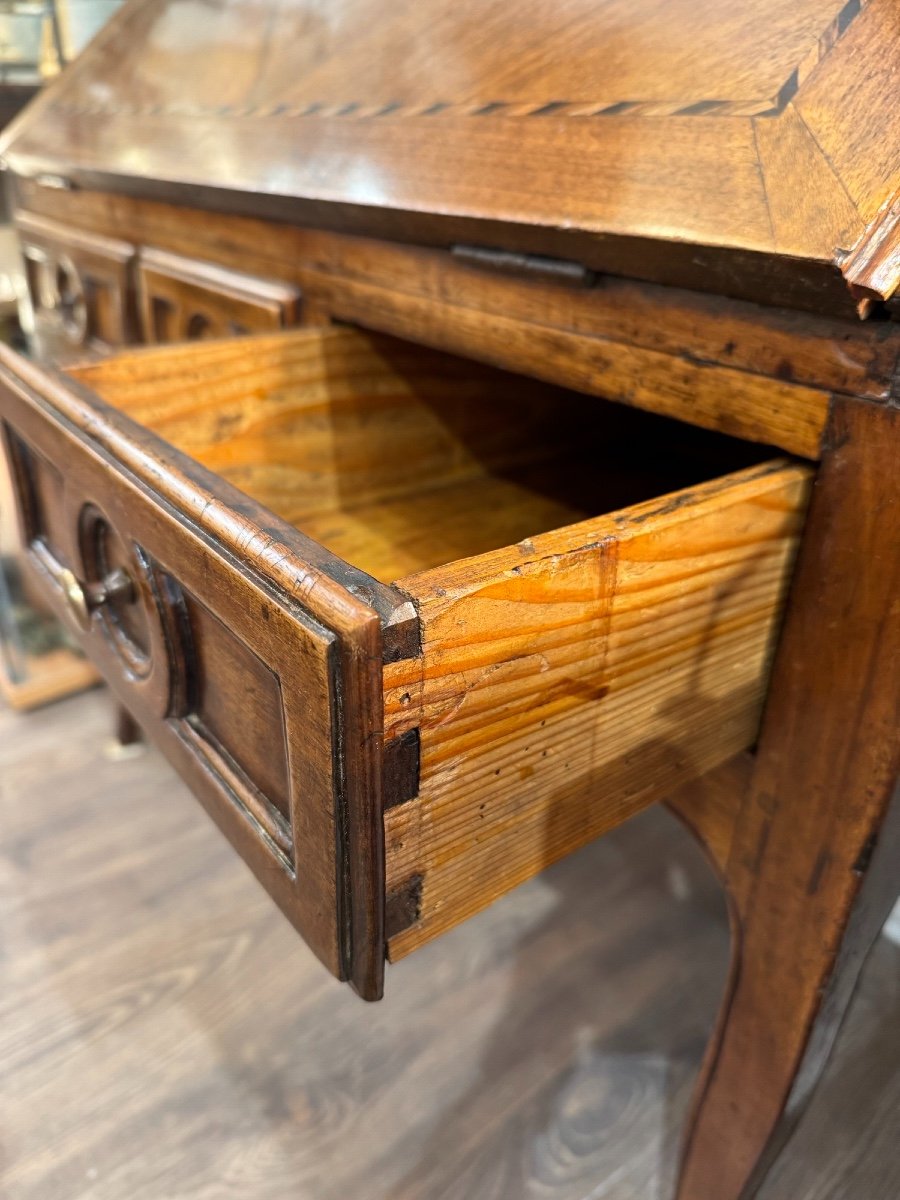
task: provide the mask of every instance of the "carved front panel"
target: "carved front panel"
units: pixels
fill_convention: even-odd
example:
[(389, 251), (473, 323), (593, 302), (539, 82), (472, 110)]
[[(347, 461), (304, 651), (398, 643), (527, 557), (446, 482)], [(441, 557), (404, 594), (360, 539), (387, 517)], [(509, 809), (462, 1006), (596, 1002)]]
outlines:
[[(165, 754), (323, 962), (370, 998), (381, 993), (381, 900), (373, 896), (366, 916), (361, 880), (382, 880), (380, 841), (380, 623), (376, 613), (302, 556), (306, 544), (268, 513), (250, 511), (245, 498), (192, 471), (176, 452), (127, 423), (105, 418), (88, 397), (48, 381), (44, 393), (20, 382), (19, 371), (44, 389), (44, 377), (6, 352), (17, 372), (0, 371), (0, 431), (10, 460), (30, 571), (119, 697)], [(371, 821), (363, 835), (359, 804), (371, 805)], [(358, 930), (373, 930), (361, 942)]]
[(136, 340), (137, 330), (134, 314), (132, 267), (136, 252), (130, 243), (76, 229), (22, 212), (17, 221), (37, 339), (47, 345), (75, 348), (120, 346)]
[(154, 344), (225, 337), (290, 327), (298, 322), (300, 297), (297, 288), (276, 281), (264, 280), (212, 264), (153, 249), (141, 251), (139, 267), (139, 293), (143, 340)]

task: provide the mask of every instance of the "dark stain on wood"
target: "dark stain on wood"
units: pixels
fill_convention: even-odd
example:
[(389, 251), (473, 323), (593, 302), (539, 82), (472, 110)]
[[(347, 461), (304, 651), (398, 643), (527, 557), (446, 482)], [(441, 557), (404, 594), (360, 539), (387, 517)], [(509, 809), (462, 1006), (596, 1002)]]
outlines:
[(419, 788), (420, 758), (420, 732), (418, 728), (413, 728), (386, 742), (384, 749), (385, 776), (383, 790), (383, 803), (385, 809), (407, 802), (417, 795)]
[(387, 894), (385, 908), (385, 935), (388, 940), (414, 924), (418, 919), (420, 914), (423, 879), (422, 875), (413, 875), (401, 887)]
[(863, 876), (868, 870), (879, 839), (878, 830), (871, 832), (867, 838), (853, 867), (853, 872), (859, 876)]

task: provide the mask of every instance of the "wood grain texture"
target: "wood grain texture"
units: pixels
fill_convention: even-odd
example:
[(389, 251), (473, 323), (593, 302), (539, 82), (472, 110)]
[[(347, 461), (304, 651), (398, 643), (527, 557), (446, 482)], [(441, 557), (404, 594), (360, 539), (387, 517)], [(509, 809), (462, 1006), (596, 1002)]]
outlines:
[[(718, 890), (691, 841), (656, 808), (551, 868), (439, 942), (389, 969), (386, 1002), (365, 1007), (326, 974), (268, 902), (242, 864), (192, 803), (185, 786), (152, 748), (140, 759), (112, 761), (102, 753), (109, 733), (109, 698), (96, 693), (22, 717), (0, 709), (0, 1120), (5, 1134), (0, 1184), (5, 1199), (182, 1200), (227, 1192), (272, 1200), (302, 1191), (318, 1200), (449, 1200), (589, 1200), (600, 1188), (609, 1200), (670, 1195), (684, 1105), (726, 971), (727, 931)], [(900, 949), (883, 938), (872, 955), (831, 1065), (797, 1136), (774, 1169), (759, 1200), (895, 1200), (900, 1182), (895, 1116), (900, 1082)]]
[[(892, 771), (896, 774), (895, 572), (877, 537), (892, 530), (898, 331), (886, 320), (850, 326), (852, 310), (889, 316), (900, 277), (894, 0), (803, 0), (744, 8), (653, 1), (446, 5), (443, 0), (389, 9), (370, 0), (321, 5), (225, 0), (200, 21), (185, 0), (136, 0), (5, 141), (12, 174), (121, 196), (47, 193), (40, 182), (19, 188), (39, 222), (55, 211), (66, 223), (89, 217), (75, 237), (149, 248), (147, 260), (204, 257), (199, 273), (228, 291), (225, 272), (242, 271), (305, 294), (304, 320), (344, 320), (825, 462), (813, 524), (748, 801), (729, 808), (719, 785), (694, 804), (675, 800), (726, 877), (738, 936), (734, 975), (713, 1044), (681, 1186), (687, 1200), (744, 1197), (806, 1100), (880, 917), (897, 863), (895, 837), (884, 816)], [(608, 510), (561, 492), (546, 460), (499, 464), (464, 458), (436, 485), (392, 492), (386, 473), (363, 464), (358, 504), (331, 489), (317, 502), (314, 459), (285, 483), (285, 463), (263, 461), (279, 438), (205, 429), (209, 467), (226, 475), (231, 464), (254, 496), (273, 481), (278, 504), (247, 499), (76, 388), (37, 389), (73, 438), (115, 463), (114, 479), (29, 463), (46, 517), (43, 565), (50, 542), (81, 552), (58, 503), (89, 479), (91, 493), (116, 504), (125, 549), (135, 520), (160, 549), (140, 498), (149, 492), (191, 532), (186, 608), (227, 685), (213, 700), (189, 705), (214, 770), (287, 860), (303, 842), (285, 781), (295, 758), (276, 737), (241, 748), (227, 732), (236, 725), (234, 697), (256, 691), (263, 725), (285, 704), (297, 719), (301, 701), (280, 699), (287, 608), (310, 603), (338, 628), (353, 753), (355, 863), (340, 854), (327, 914), (352, 898), (338, 927), (369, 952), (356, 985), (368, 995), (381, 987), (379, 750), (383, 656), (389, 681), (404, 681), (382, 635), (404, 600), (370, 577), (404, 575), (428, 620), (425, 648), (402, 687), (395, 688), (392, 731), (419, 744), (421, 796), (396, 800), (388, 892), (389, 936), (396, 954), (753, 737), (796, 504), (748, 502), (745, 527), (665, 497), (613, 529), (591, 514)], [(98, 346), (97, 328), (126, 326), (132, 259), (115, 264), (119, 290), (96, 286), (60, 257), (53, 278), (64, 330)], [(459, 266), (447, 249), (550, 255), (578, 292)], [(194, 305), (193, 318), (151, 328), (201, 333), (235, 317), (237, 302), (198, 305), (202, 285), (180, 273), (167, 295), (171, 306)], [(467, 1196), (485, 1174), (490, 1190), (522, 1195), (519, 1176), (487, 1172), (470, 1153), (442, 1194)], [(139, 667), (144, 623), (110, 605), (98, 622)], [(196, 615), (236, 558), (240, 577), (220, 628)], [(328, 463), (328, 419), (320, 442), (289, 403), (292, 458), (307, 443)], [(252, 629), (246, 596), (284, 601), (275, 629)], [(461, 764), (483, 763), (483, 808), (473, 809)], [(721, 299), (718, 293), (840, 317), (818, 320)], [(485, 551), (495, 573), (472, 578), (464, 555)], [(420, 1179), (392, 1181), (395, 1195), (420, 1200)], [(666, 287), (611, 282), (602, 276), (631, 275)], [(382, 246), (339, 230), (418, 245)], [(327, 465), (324, 478), (353, 474), (349, 463)], [(588, 515), (585, 523), (542, 535), (541, 529)], [(258, 417), (242, 400), (226, 415)]]
[(230, 271), (158, 250), (144, 248), (137, 263), (137, 286), (143, 341), (150, 343), (164, 343), (269, 331), (294, 325), (299, 321), (300, 297), (297, 289), (285, 284), (256, 278), (244, 272)]
[[(561, 7), (530, 0), (514, 12), (500, 2), (403, 4), (387, 12), (372, 0), (345, 0), (331, 7), (326, 25), (313, 3), (274, 7), (263, 23), (250, 0), (228, 0), (195, 33), (192, 7), (170, 0), (133, 0), (75, 66), (14, 123), (1, 144), (18, 176), (63, 175), (81, 186), (104, 188), (438, 244), (462, 239), (507, 247), (516, 239), (545, 254), (567, 244), (570, 259), (589, 254), (600, 269), (719, 291), (743, 288), (776, 297), (792, 292), (811, 304), (841, 290), (839, 250), (854, 233), (861, 240), (883, 202), (897, 128), (889, 77), (895, 15), (892, 0), (804, 0), (788, 8), (769, 0), (738, 9), (707, 4), (571, 0)], [(793, 101), (814, 135), (797, 155), (770, 156), (762, 170), (756, 128), (765, 121), (793, 140), (797, 114), (786, 112)], [(772, 213), (808, 183), (810, 162), (824, 201), (808, 209), (808, 222), (794, 222), (787, 242)]]
[[(126, 634), (111, 611), (100, 610), (77, 640), (113, 688), (192, 785), (197, 796), (331, 970), (343, 974), (338, 933), (337, 837), (330, 811), (336, 793), (332, 757), (332, 642), (324, 629), (299, 623), (289, 607), (236, 570), (220, 552), (208, 547), (162, 508), (155, 497), (140, 492), (115, 470), (103, 471), (92, 454), (93, 446), (66, 435), (65, 428), (41, 417), (39, 402), (7, 383), (2, 402), (10, 455), (19, 484), (28, 565), (61, 618), (66, 619), (65, 593), (56, 583), (62, 566), (82, 580), (96, 579), (84, 532), (86, 503), (128, 548), (125, 561), (136, 592), (127, 609), (138, 616)], [(267, 773), (255, 779), (215, 761), (219, 744), (241, 745), (241, 712), (225, 732), (229, 695), (253, 695), (255, 677), (246, 670), (247, 659), (294, 682), (278, 695), (277, 723), (267, 731), (270, 761), (291, 751), (291, 793), (305, 797), (285, 849), (260, 820), (258, 797), (278, 808), (279, 794), (265, 796)], [(53, 498), (40, 488), (30, 467), (36, 456), (65, 465), (64, 512), (69, 520), (52, 536), (43, 515)], [(209, 653), (204, 628), (183, 609), (199, 594), (217, 619), (243, 644), (243, 658)], [(209, 724), (215, 741), (209, 748), (204, 726)], [(266, 610), (268, 619), (247, 619)], [(251, 763), (261, 748), (250, 747)]]
[(858, 243), (853, 252), (842, 261), (842, 269), (854, 296), (864, 300), (877, 300), (894, 294), (900, 280), (900, 247), (897, 232), (900, 225), (900, 195), (891, 198), (886, 202), (871, 226), (868, 237)]
[(900, 429), (897, 409), (837, 400), (829, 426), (826, 456), (818, 477), (776, 663), (751, 786), (734, 829), (725, 874), (731, 901), (735, 941), (731, 982), (698, 1092), (687, 1140), (679, 1200), (705, 1200), (713, 1190), (723, 1200), (741, 1200), (750, 1195), (796, 1123), (823, 1068), (867, 953), (897, 897), (900, 862), (900, 742), (897, 731), (900, 691), (898, 491), (895, 467)]
[(583, 505), (564, 496), (573, 474), (581, 475), (585, 465), (559, 460), (513, 471), (510, 478), (481, 473), (464, 482), (452, 483), (397, 499), (298, 517), (298, 522), (306, 534), (381, 581), (396, 581), (414, 572), (439, 567), (454, 560), (485, 553), (554, 528), (582, 520), (589, 512)]
[(69, 193), (62, 204), (52, 193), (30, 189), (26, 203), (82, 223), (88, 228), (115, 229), (140, 241), (294, 283), (303, 290), (305, 307), (402, 337), (415, 337), (444, 349), (538, 375), (545, 379), (771, 444), (808, 457), (816, 457), (830, 394), (864, 395), (883, 400), (890, 395), (900, 356), (900, 329), (892, 322), (859, 322), (852, 307), (846, 322), (606, 277), (593, 288), (578, 289), (508, 277), (472, 267), (446, 253), (229, 216), (210, 216), (154, 203), (86, 193)]
[(683, 493), (545, 535), (483, 557), (398, 581), (417, 607), (422, 628), (422, 657), (385, 668), (385, 736), (389, 739), (415, 726), (421, 731), (420, 796), (385, 813), (387, 893), (421, 876), (421, 901), (415, 922), (388, 942), (391, 958), (402, 957), (518, 883), (671, 790), (750, 745), (755, 737), (784, 589), (802, 518), (809, 473), (800, 466), (772, 464)]
[(882, 100), (894, 85), (894, 61), (889, 49), (896, 43), (900, 22), (895, 5), (877, 0), (864, 6), (839, 43), (796, 98), (794, 106), (829, 161), (867, 225), (875, 219), (884, 204), (900, 188), (900, 167), (894, 150), (899, 121), (893, 106), (882, 107)]
[[(771, 1169), (759, 1193), (759, 1200), (836, 1200), (857, 1190), (867, 1196), (888, 1198), (900, 1189), (900, 1160), (887, 1139), (896, 1128), (895, 1114), (900, 1103), (900, 1073), (891, 1057), (897, 1045), (896, 1033), (881, 1039), (875, 1029), (886, 1016), (890, 1021), (900, 990), (900, 954), (895, 943), (884, 937), (877, 940), (860, 978), (847, 1019), (837, 1039), (831, 1061), (794, 1136)], [(882, 971), (886, 989), (873, 989), (874, 977)]]
[(790, 103), (776, 121), (759, 118), (754, 120), (755, 137), (775, 243), (780, 252), (788, 255), (798, 253), (810, 238), (812, 231), (818, 232), (823, 239), (817, 250), (824, 258), (855, 245), (865, 233), (865, 223), (835, 171), (794, 106)]
[[(401, 515), (406, 497), (453, 486), (446, 504), (435, 503), (435, 519), (445, 507), (450, 521), (468, 483), (475, 484), (484, 475), (540, 462), (574, 449), (598, 410), (594, 402), (542, 384), (395, 339), (345, 328), (308, 328), (275, 337), (178, 347), (162, 352), (138, 351), (96, 364), (69, 368), (68, 373), (99, 393), (103, 398), (290, 522), (304, 527), (310, 517), (373, 507), (373, 518), (358, 517), (375, 542), (390, 535), (390, 501)], [(375, 506), (384, 506), (385, 530), (379, 530)], [(417, 513), (409, 511), (406, 522), (413, 526)], [(337, 546), (337, 552), (354, 561), (353, 556)]]
[(896, 203), (900, 190), (900, 164), (894, 149), (900, 136), (900, 120), (895, 106), (882, 107), (882, 100), (895, 86), (893, 47), (900, 31), (896, 5), (880, 2), (866, 5), (822, 68), (796, 98), (797, 109), (866, 224), (865, 232), (853, 246), (854, 253), (840, 263), (845, 278), (855, 294), (886, 298), (893, 295), (900, 281), (900, 222)]
[(538, 324), (526, 326), (497, 312), (487, 322), (479, 309), (444, 306), (378, 287), (353, 282), (330, 288), (329, 301), (333, 314), (393, 332), (403, 329), (406, 336), (443, 348), (482, 358), (659, 413), (750, 440), (766, 442), (807, 457), (816, 457), (827, 408), (827, 394), (816, 389), (759, 376), (743, 375), (707, 363), (699, 373), (683, 359)]
[(81, 230), (32, 214), (20, 213), (17, 226), (33, 310), (37, 343), (51, 348), (58, 345), (74, 350), (102, 352), (135, 340), (137, 333), (137, 317), (131, 269), (137, 248), (126, 240)]
[(758, 452), (538, 382), (387, 337), (344, 328), (306, 329), (279, 336), (132, 353), (67, 371), (117, 407), (358, 568), (384, 582), (511, 543), (758, 460)]

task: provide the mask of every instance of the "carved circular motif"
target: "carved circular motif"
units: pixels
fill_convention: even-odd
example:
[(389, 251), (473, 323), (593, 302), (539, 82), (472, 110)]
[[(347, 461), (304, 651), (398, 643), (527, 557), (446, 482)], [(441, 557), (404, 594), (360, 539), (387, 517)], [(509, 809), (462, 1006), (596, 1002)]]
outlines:
[(65, 255), (59, 255), (52, 270), (51, 285), (50, 290), (52, 301), (51, 307), (58, 315), (67, 335), (71, 340), (80, 344), (87, 340), (88, 332), (88, 311), (84, 287), (74, 263)]

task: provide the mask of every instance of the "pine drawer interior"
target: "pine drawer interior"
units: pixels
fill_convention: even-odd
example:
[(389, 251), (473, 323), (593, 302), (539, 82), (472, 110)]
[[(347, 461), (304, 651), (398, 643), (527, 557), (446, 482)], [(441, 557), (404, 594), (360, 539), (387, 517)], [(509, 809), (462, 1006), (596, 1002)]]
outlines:
[(339, 328), (136, 352), (67, 371), (113, 405), (357, 567), (385, 583), (673, 492), (764, 461), (775, 452), (383, 336)]

